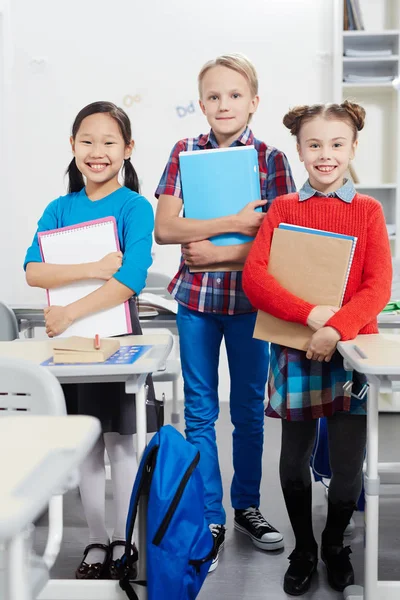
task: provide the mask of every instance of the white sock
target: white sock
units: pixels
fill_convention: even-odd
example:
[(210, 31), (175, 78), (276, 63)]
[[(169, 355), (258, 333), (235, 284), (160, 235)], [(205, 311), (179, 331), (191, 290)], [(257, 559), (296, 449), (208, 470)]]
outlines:
[[(137, 472), (137, 465), (136, 452), (133, 441), (133, 435), (122, 435), (118, 433), (104, 433), (104, 439), (106, 448), (109, 458), (111, 469), (111, 477), (113, 489), (114, 519), (114, 526), (113, 541), (119, 540), (125, 541), (126, 522), (133, 485)], [(112, 559), (116, 560), (124, 554), (124, 546), (118, 545), (113, 548), (113, 555)]]
[[(108, 534), (105, 525), (105, 475), (104, 452), (104, 439), (101, 435), (94, 447), (81, 466), (80, 473), (81, 477), (80, 482), (80, 491), (84, 512), (89, 530), (89, 544), (94, 543), (109, 544)], [(104, 561), (105, 553), (102, 549), (91, 549), (88, 554), (85, 560), (86, 564), (92, 564)]]

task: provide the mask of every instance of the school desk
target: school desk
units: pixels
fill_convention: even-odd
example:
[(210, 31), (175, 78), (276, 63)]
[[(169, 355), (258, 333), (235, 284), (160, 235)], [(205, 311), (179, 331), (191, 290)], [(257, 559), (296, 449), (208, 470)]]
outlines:
[(0, 505), (0, 545), (4, 545), (4, 563), (0, 568), (0, 597), (9, 600), (31, 600), (33, 590), (41, 588), (48, 578), (48, 573), (44, 563), (37, 558), (27, 566), (27, 555), (29, 551), (29, 543), (27, 539), (27, 530), (31, 524), (45, 509), (51, 497), (67, 483), (73, 471), (77, 469), (94, 445), (100, 431), (100, 423), (96, 418), (85, 416), (32, 416), (6, 417), (0, 418), (0, 446), (1, 468)]
[[(125, 383), (126, 393), (136, 393), (136, 417), (138, 461), (140, 461), (146, 445), (146, 435), (147, 429), (145, 396), (144, 385), (147, 375), (163, 368), (172, 346), (172, 336), (168, 334), (153, 335), (124, 336), (120, 338), (121, 346), (134, 345), (151, 345), (151, 349), (132, 364), (116, 364), (58, 365), (46, 367), (58, 378), (61, 383), (84, 383), (89, 382), (96, 383), (117, 381)], [(105, 580), (98, 581), (51, 580), (38, 598), (44, 600), (126, 600), (126, 596), (119, 587), (118, 582)], [(52, 356), (52, 341), (19, 340), (12, 342), (0, 342), (0, 355), (28, 360), (36, 364), (40, 364)], [(144, 577), (145, 571), (145, 505), (139, 506), (138, 548), (140, 556), (139, 565), (139, 579)], [(140, 586), (135, 586), (136, 592), (141, 599), (146, 598), (146, 590)]]
[(400, 469), (400, 463), (378, 463), (378, 399), (380, 389), (391, 387), (396, 390), (400, 384), (400, 335), (379, 333), (375, 335), (359, 335), (354, 340), (338, 343), (338, 349), (344, 359), (345, 368), (349, 370), (354, 369), (366, 375), (369, 384), (367, 418), (367, 447), (366, 470), (364, 477), (364, 482), (366, 498), (365, 535), (364, 588), (357, 586), (349, 586), (344, 592), (344, 600), (398, 600), (400, 596), (400, 581), (378, 581), (378, 550), (380, 473), (398, 473)]
[[(35, 328), (44, 327), (45, 323), (43, 311), (46, 305), (32, 305), (16, 304), (11, 307), (17, 319), (19, 330), (24, 333), (26, 338), (33, 338)], [(159, 313), (156, 308), (144, 307), (142, 308), (139, 303), (139, 320), (143, 329), (166, 328), (174, 335), (178, 334), (176, 322), (176, 314), (171, 313)]]

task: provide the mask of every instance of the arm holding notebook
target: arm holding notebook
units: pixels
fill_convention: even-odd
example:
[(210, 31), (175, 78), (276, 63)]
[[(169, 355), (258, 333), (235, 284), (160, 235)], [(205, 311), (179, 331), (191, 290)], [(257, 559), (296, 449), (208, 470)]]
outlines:
[(212, 265), (217, 267), (219, 264), (236, 263), (241, 266), (245, 261), (252, 245), (252, 242), (227, 246), (217, 246), (208, 240), (198, 241), (182, 245), (182, 254), (185, 260), (186, 265), (190, 267), (199, 267)]
[(118, 270), (122, 264), (122, 252), (114, 252), (108, 254), (98, 261), (86, 263), (65, 265), (44, 263), (42, 262), (29, 262), (26, 267), (26, 278), (28, 285), (45, 289), (51, 289), (63, 286), (76, 281), (91, 279), (109, 280)]
[[(362, 283), (357, 291), (326, 324), (336, 329), (340, 334), (343, 341), (355, 338), (361, 329), (375, 319), (378, 314), (386, 305), (390, 298), (392, 277), (392, 263), (390, 247), (384, 215), (380, 205), (376, 205), (368, 220), (368, 240), (365, 253), (365, 261), (363, 266)], [(379, 262), (379, 268), (376, 267)]]
[(155, 226), (155, 238), (158, 244), (184, 244), (206, 240), (211, 237), (227, 233), (241, 233), (245, 235), (254, 236), (263, 220), (264, 213), (255, 212), (255, 208), (265, 205), (266, 201), (261, 200), (248, 203), (238, 214), (206, 220), (183, 218), (179, 216), (183, 205), (182, 199), (177, 196), (161, 194), (158, 202)]
[(51, 306), (44, 309), (46, 332), (49, 337), (61, 334), (76, 320), (83, 317), (121, 304), (130, 298), (135, 292), (114, 278), (112, 278), (99, 288), (90, 294), (79, 300), (66, 306)]
[(302, 324), (307, 326), (307, 320), (315, 306), (305, 301), (291, 293), (279, 284), (277, 280), (267, 272), (271, 244), (274, 229), (286, 220), (280, 212), (280, 200), (276, 199), (269, 210), (259, 231), (250, 251), (243, 270), (243, 287), (246, 294), (253, 306), (278, 318)]

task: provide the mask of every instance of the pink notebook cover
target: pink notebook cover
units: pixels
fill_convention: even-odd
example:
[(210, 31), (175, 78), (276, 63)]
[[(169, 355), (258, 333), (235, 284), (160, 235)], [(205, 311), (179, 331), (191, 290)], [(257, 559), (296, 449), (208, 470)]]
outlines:
[[(42, 246), (41, 238), (49, 235), (71, 230), (94, 226), (100, 223), (107, 222), (112, 222), (114, 231), (116, 246), (116, 251), (120, 251), (120, 245), (118, 236), (117, 225), (115, 217), (111, 216), (104, 218), (80, 223), (75, 225), (46, 231), (38, 232), (38, 239), (40, 251), (43, 262), (46, 262), (45, 259)], [(127, 328), (127, 332), (132, 334), (132, 326), (129, 307), (129, 300), (124, 303)], [(46, 290), (47, 300), (48, 305), (50, 306), (49, 290)]]

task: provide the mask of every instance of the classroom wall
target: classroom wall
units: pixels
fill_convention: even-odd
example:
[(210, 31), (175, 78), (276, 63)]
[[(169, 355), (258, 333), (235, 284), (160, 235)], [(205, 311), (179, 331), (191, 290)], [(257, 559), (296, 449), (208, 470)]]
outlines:
[[(26, 286), (21, 264), (34, 232), (37, 220), (47, 204), (56, 197), (65, 193), (64, 171), (71, 158), (68, 140), (72, 122), (77, 112), (87, 103), (102, 99), (110, 100), (124, 107), (131, 119), (136, 146), (133, 159), (141, 180), (143, 193), (155, 205), (153, 194), (172, 146), (181, 137), (196, 135), (207, 130), (207, 124), (197, 105), (197, 72), (206, 60), (226, 52), (243, 52), (254, 61), (259, 74), (261, 103), (251, 126), (257, 136), (285, 151), (289, 158), (298, 186), (304, 181), (305, 173), (296, 156), (294, 141), (281, 123), (284, 112), (293, 104), (329, 101), (332, 95), (331, 74), (333, 0), (226, 0), (204, 0), (198, 3), (179, 0), (120, 0), (91, 2), (87, 0), (54, 1), (50, 0), (0, 0), (2, 85), (5, 95), (2, 103), (1, 140), (4, 159), (0, 164), (1, 219), (0, 224), (2, 284), (0, 298), (9, 303), (38, 303), (44, 301), (44, 292)], [(154, 269), (173, 276), (178, 263), (179, 248), (154, 246)], [(225, 365), (221, 376), (224, 382), (227, 378)]]

